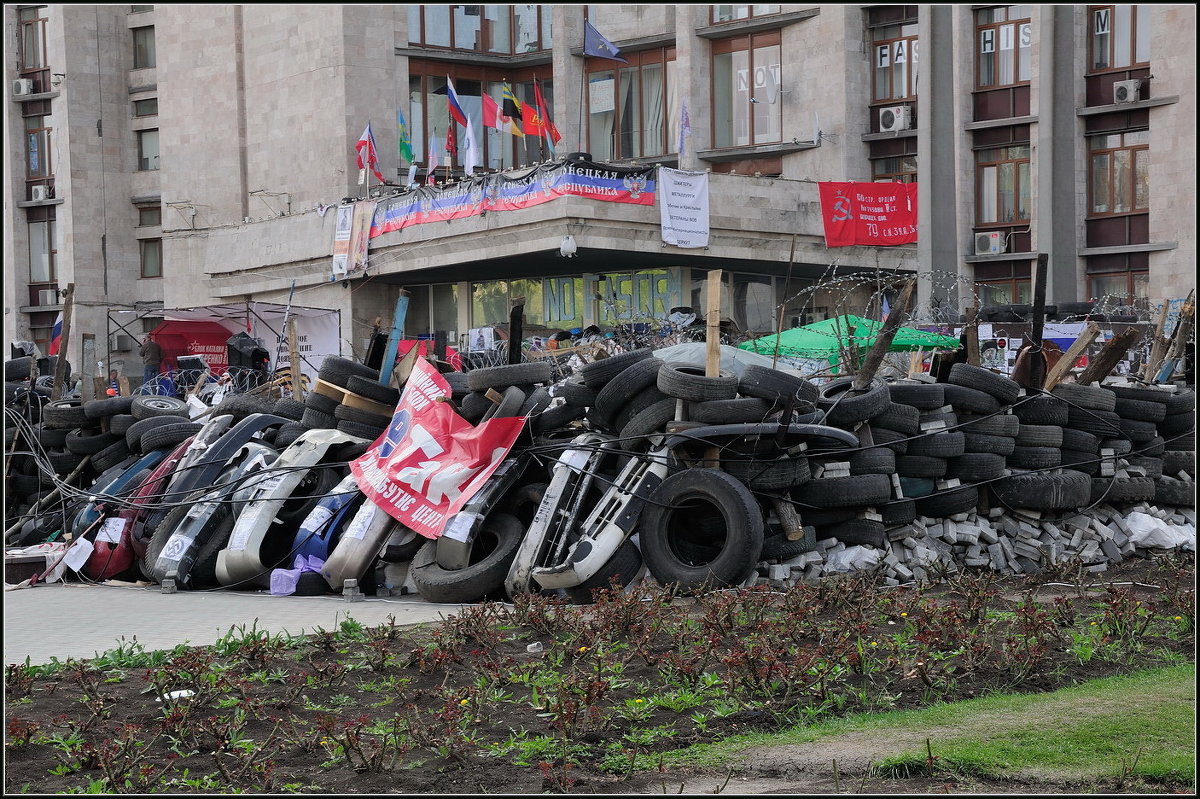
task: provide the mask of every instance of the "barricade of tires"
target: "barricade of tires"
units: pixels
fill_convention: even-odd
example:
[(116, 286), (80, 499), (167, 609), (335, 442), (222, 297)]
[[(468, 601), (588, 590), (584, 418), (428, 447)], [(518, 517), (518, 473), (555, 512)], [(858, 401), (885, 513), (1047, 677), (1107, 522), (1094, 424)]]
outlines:
[(536, 591), (589, 602), (595, 589), (624, 586), (645, 577), (689, 591), (745, 585), (764, 579), (786, 584), (848, 569), (881, 568), (894, 583), (929, 579), (964, 567), (1027, 574), (1074, 560), (1092, 570), (1157, 545), (1137, 513), (1194, 530), (1195, 393), (1184, 387), (1059, 385), (1050, 393), (1025, 392), (1012, 380), (978, 367), (956, 364), (944, 383), (875, 380), (859, 391), (848, 377), (817, 386), (791, 372), (756, 366), (708, 377), (702, 366), (663, 361), (647, 349), (600, 358), (555, 383), (550, 363), (531, 362), (446, 374), (452, 408), (473, 424), (500, 417), (525, 417), (529, 423), (505, 465), (452, 523), (456, 534), (425, 540), (367, 500), (348, 468), (388, 427), (401, 392), (380, 384), (378, 372), (348, 359), (327, 357), (305, 401), (233, 394), (196, 422), (183, 401), (157, 396), (47, 402), (35, 421), (10, 414), (6, 474), (12, 523), (25, 516), (6, 543), (26, 545), (54, 538), (87, 538), (94, 549), (80, 575), (87, 579), (148, 579), (181, 588), (269, 588), (281, 594), (410, 589), (432, 601), (461, 603)]

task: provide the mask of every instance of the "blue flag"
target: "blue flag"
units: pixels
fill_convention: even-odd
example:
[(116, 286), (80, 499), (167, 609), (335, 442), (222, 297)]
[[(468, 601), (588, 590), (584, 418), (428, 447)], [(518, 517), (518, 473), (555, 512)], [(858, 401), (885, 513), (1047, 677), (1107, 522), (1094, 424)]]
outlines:
[(619, 56), (619, 49), (595, 29), (589, 21), (585, 20), (584, 43), (583, 53), (587, 56), (598, 57), (628, 63), (626, 59)]

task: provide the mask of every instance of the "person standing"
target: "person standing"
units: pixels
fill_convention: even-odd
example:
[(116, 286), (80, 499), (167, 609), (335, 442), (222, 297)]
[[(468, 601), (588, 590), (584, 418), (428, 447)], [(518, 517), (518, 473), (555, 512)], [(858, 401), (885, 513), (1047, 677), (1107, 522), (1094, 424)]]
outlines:
[(142, 358), (144, 368), (143, 379), (143, 384), (149, 384), (152, 380), (156, 379), (159, 374), (163, 357), (163, 351), (160, 344), (147, 334), (139, 350), (139, 354)]

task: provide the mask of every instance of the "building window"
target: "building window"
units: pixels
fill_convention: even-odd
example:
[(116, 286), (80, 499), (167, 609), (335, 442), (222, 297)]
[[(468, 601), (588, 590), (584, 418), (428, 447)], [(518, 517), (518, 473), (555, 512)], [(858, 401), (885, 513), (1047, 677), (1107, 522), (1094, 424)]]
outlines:
[(713, 42), (713, 75), (714, 121), (713, 142), (716, 147), (744, 146), (782, 141), (782, 122), (780, 36), (778, 30)]
[(977, 191), (976, 216), (977, 224), (1003, 224), (1030, 220), (1031, 192), (1030, 149), (1028, 145), (1007, 146), (976, 151), (976, 187)]
[(151, 68), (156, 66), (156, 58), (154, 26), (132, 28), (134, 48), (134, 69)]
[(137, 205), (138, 217), (138, 227), (157, 227), (161, 226), (161, 205)]
[(917, 167), (915, 154), (897, 157), (878, 158), (872, 160), (872, 180), (876, 182), (896, 182), (911, 183), (917, 181)]
[(162, 278), (162, 244), (161, 239), (143, 239), (139, 241), (140, 259), (140, 278)]
[(27, 177), (31, 179), (47, 178), (53, 175), (50, 154), (51, 128), (46, 126), (46, 117), (38, 115), (24, 118), (26, 141), (26, 167)]
[(137, 131), (138, 149), (138, 171), (144, 171), (159, 170), (159, 132), (156, 128), (147, 130)]
[(144, 117), (157, 115), (158, 111), (158, 102), (156, 98), (151, 98), (133, 101), (133, 111), (134, 117)]
[(28, 226), (29, 242), (29, 280), (30, 284), (57, 283), (55, 232), (55, 221), (30, 222)]
[[(546, 160), (549, 156), (544, 138), (537, 135), (513, 136), (506, 127), (502, 130), (483, 126), (482, 97), (484, 90), (498, 106), (502, 107), (504, 79), (510, 77), (509, 84), (520, 101), (531, 108), (536, 107), (533, 80), (537, 74), (527, 70), (490, 70), (477, 67), (447, 70), (447, 64), (414, 61), (410, 62), (409, 103), (406, 120), (415, 162), (422, 165), (428, 165), (429, 142), (436, 140), (439, 164), (444, 163), (446, 134), (450, 124), (455, 124), (456, 153), (452, 155), (451, 164), (460, 165), (465, 161), (466, 135), (464, 127), (451, 122), (448, 111), (446, 76), (448, 70), (460, 103), (471, 121), (480, 152), (481, 168), (504, 169)], [(553, 122), (553, 82), (538, 79), (539, 86)]]
[(1111, 306), (1130, 306), (1136, 309), (1145, 309), (1149, 307), (1149, 272), (1125, 272), (1105, 275), (1090, 275), (1088, 281), (1089, 297), (1095, 300), (1102, 301)]
[(551, 46), (551, 5), (411, 5), (408, 12), (409, 40), (411, 44), (473, 52), (511, 55), (550, 50)]
[(46, 7), (26, 8), (19, 11), (20, 28), (19, 69), (24, 72), (46, 68), (45, 55), (46, 21), (40, 14)]
[(613, 67), (611, 61), (600, 59), (589, 60), (587, 76), (589, 151), (597, 161), (658, 156), (674, 150), (675, 146), (670, 140), (671, 121), (679, 116), (670, 109), (677, 107), (678, 99), (674, 93), (675, 48), (661, 48), (627, 54), (629, 66)]
[(1145, 5), (1089, 6), (1090, 21), (1089, 30), (1091, 42), (1091, 67), (1093, 71), (1098, 71), (1148, 65), (1150, 58), (1150, 5)]
[(758, 17), (780, 13), (781, 5), (757, 5), (712, 5), (712, 20), (714, 24)]
[(1089, 139), (1089, 181), (1091, 200), (1091, 213), (1096, 214), (1118, 214), (1149, 210), (1148, 165), (1149, 131), (1142, 130), (1116, 134), (1094, 136)]
[(130, 13), (140, 13), (147, 12), (153, 10), (154, 6), (152, 5), (131, 5), (130, 9)]
[(977, 85), (978, 89), (991, 89), (1028, 83), (1030, 79), (1032, 34), (1031, 23), (1031, 10), (1029, 6), (1010, 6), (984, 9), (976, 12), (976, 40), (978, 48)]
[(995, 281), (976, 281), (975, 285), (981, 307), (1016, 304), (1029, 304), (1032, 300), (1032, 285), (1030, 279), (1012, 279)]
[(873, 89), (872, 97), (874, 101), (912, 100), (916, 97), (919, 44), (917, 36), (917, 22), (907, 24), (882, 26), (872, 29)]

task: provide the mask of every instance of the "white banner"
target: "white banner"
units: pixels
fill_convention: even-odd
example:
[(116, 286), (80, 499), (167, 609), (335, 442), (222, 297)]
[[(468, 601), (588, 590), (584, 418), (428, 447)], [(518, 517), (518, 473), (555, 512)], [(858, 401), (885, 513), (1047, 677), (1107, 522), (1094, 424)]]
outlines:
[(708, 173), (682, 171), (660, 166), (658, 180), (658, 191), (661, 214), (662, 239), (664, 243), (684, 248), (703, 248), (708, 246), (709, 228)]

